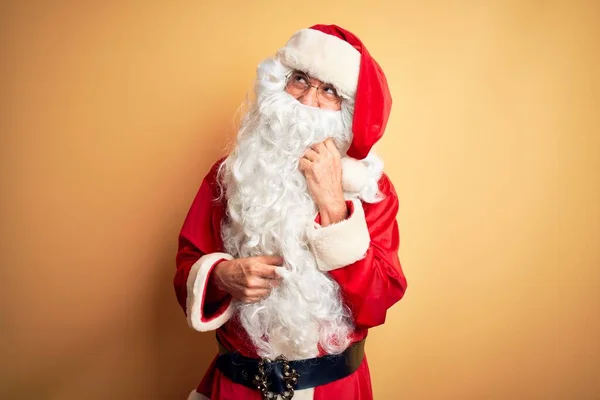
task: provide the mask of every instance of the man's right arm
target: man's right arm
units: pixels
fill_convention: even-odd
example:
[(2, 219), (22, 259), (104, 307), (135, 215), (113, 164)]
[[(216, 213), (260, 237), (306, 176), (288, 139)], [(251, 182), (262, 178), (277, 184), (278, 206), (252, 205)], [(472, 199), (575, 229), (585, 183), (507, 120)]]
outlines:
[(222, 251), (215, 235), (220, 230), (214, 229), (213, 223), (221, 223), (215, 216), (222, 213), (215, 213), (216, 207), (221, 207), (213, 201), (217, 197), (216, 172), (221, 160), (213, 166), (204, 179), (189, 210), (180, 233), (176, 264), (177, 268), (174, 280), (174, 285), (178, 301), (185, 313), (190, 327), (200, 331), (208, 331), (217, 329), (229, 320), (233, 313), (233, 300), (249, 303), (258, 301), (267, 296), (273, 287), (278, 285), (281, 278), (276, 272), (277, 267), (284, 263), (281, 257), (269, 256), (261, 256), (235, 259), (230, 255)]
[(177, 270), (173, 281), (178, 301), (185, 313), (190, 327), (199, 331), (208, 331), (217, 329), (229, 319), (233, 313), (232, 296), (221, 290), (214, 283), (213, 271), (216, 265), (225, 260), (231, 260), (233, 256), (219, 251), (214, 237), (212, 224), (214, 208), (213, 196), (210, 181), (210, 173), (203, 181), (187, 215), (179, 235), (179, 242), (176, 263)]

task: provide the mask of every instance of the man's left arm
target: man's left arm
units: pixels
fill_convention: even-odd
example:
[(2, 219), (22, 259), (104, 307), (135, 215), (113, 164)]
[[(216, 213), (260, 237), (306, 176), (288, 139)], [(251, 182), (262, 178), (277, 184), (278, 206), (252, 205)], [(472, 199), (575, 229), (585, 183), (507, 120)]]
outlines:
[(358, 199), (348, 200), (348, 217), (341, 221), (322, 227), (317, 223), (307, 230), (310, 245), (316, 257), (319, 269), (330, 274), (340, 286), (345, 302), (351, 309), (355, 325), (360, 328), (368, 328), (385, 323), (387, 310), (404, 296), (407, 284), (398, 256), (399, 244), (399, 232), (396, 217), (399, 207), (397, 195), (389, 178), (384, 173), (379, 182), (379, 189), (386, 197), (378, 203), (363, 203)]

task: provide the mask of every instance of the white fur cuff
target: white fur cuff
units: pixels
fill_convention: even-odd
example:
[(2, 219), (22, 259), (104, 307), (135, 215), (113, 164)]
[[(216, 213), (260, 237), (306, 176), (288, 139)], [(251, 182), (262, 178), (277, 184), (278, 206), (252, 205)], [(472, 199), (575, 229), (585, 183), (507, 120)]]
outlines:
[(187, 291), (186, 308), (188, 325), (194, 329), (203, 332), (217, 329), (230, 319), (233, 313), (233, 307), (230, 301), (225, 309), (208, 318), (203, 314), (204, 300), (210, 273), (217, 262), (223, 259), (230, 260), (234, 258), (230, 255), (225, 253), (212, 253), (203, 256), (193, 265), (188, 276), (187, 283)]
[(309, 243), (316, 257), (318, 268), (322, 271), (331, 271), (351, 264), (365, 257), (370, 244), (370, 235), (368, 229), (362, 204), (359, 199), (352, 199), (353, 210), (350, 216), (345, 220), (323, 227), (315, 223), (311, 224), (307, 230), (307, 235)]

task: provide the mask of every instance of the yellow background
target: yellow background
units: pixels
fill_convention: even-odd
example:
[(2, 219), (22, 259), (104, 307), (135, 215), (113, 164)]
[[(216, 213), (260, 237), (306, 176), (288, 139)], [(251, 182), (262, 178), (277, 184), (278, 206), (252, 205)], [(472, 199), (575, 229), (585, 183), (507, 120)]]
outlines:
[(215, 350), (212, 334), (197, 334), (187, 327), (171, 286), (177, 233), (202, 177), (234, 135), (234, 113), (251, 85), (257, 63), (280, 47), (295, 30), (317, 23), (336, 23), (356, 33), (384, 68), (394, 97), (393, 114), (379, 150), (400, 196), (401, 259), (410, 284), (405, 298), (389, 312), (387, 324), (372, 331), (367, 345), (376, 399), (591, 399), (600, 397), (600, 79), (600, 3), (596, 1), (342, 1), (338, 2), (226, 1), (3, 1), (0, 6), (1, 151), (0, 399), (183, 399), (198, 382)]

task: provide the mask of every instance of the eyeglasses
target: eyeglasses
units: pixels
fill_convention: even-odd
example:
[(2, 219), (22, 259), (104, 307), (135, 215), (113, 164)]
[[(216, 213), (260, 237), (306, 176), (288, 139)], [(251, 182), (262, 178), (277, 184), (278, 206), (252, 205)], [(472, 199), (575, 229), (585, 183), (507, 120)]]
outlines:
[(319, 104), (326, 106), (331, 106), (336, 105), (341, 102), (342, 99), (333, 85), (326, 83), (322, 83), (317, 86), (310, 85), (310, 77), (302, 71), (294, 70), (286, 77), (286, 90), (297, 99), (307, 93), (310, 88), (314, 88), (317, 89), (317, 100)]

